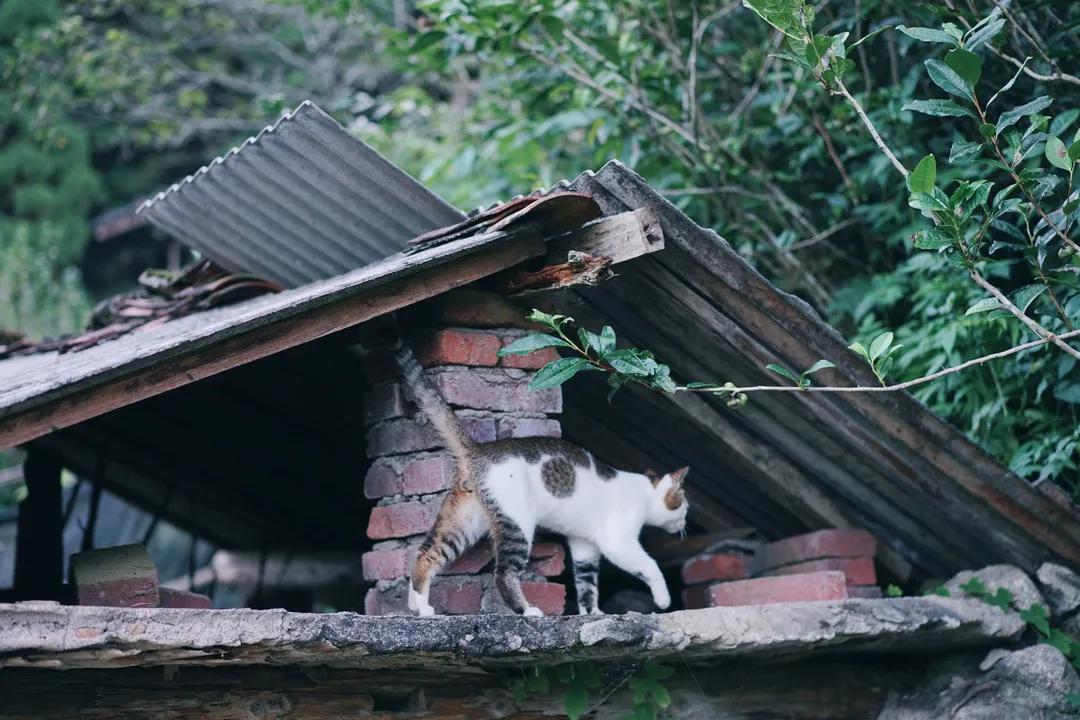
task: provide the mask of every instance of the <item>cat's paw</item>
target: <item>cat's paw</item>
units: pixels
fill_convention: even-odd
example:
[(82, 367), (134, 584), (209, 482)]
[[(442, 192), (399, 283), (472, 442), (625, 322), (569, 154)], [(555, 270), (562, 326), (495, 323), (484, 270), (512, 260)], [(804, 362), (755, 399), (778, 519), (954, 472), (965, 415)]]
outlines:
[(544, 612), (537, 607), (533, 606), (529, 606), (524, 610), (523, 615), (527, 617), (544, 617)]
[(652, 595), (654, 604), (661, 610), (665, 610), (671, 606), (671, 597), (666, 587), (662, 587), (654, 589)]
[(429, 617), (435, 615), (434, 609), (424, 596), (410, 588), (408, 596), (408, 606), (411, 611), (422, 617)]
[(436, 615), (435, 611), (433, 607), (429, 605), (418, 606), (418, 608), (416, 611), (417, 615), (421, 617), (430, 617)]

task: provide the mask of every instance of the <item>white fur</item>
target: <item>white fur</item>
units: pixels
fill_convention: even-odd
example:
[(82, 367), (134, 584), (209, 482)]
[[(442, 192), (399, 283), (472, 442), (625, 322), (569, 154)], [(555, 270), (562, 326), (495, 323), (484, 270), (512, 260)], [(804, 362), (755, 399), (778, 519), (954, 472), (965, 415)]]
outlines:
[[(635, 575), (648, 584), (655, 604), (663, 610), (670, 606), (671, 598), (659, 567), (640, 545), (639, 536), (643, 525), (659, 526), (673, 533), (685, 527), (686, 503), (674, 512), (666, 508), (664, 498), (673, 481), (668, 475), (654, 486), (648, 476), (620, 471), (611, 479), (600, 478), (593, 467), (585, 469), (575, 466), (576, 475), (573, 493), (566, 498), (554, 497), (544, 485), (540, 470), (549, 456), (544, 456), (539, 463), (528, 463), (520, 458), (507, 459), (491, 468), (485, 482), (498, 507), (520, 526), (530, 545), (537, 527), (567, 535), (573, 557), (584, 560), (600, 554), (625, 571)], [(588, 608), (589, 613), (599, 613), (599, 608)]]

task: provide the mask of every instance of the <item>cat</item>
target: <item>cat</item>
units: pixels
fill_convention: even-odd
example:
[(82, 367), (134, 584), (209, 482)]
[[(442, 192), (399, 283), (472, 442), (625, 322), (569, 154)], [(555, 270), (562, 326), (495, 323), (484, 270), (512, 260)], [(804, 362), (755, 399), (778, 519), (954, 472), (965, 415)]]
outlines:
[(519, 577), (527, 565), (535, 532), (538, 527), (566, 535), (570, 551), (580, 614), (602, 614), (598, 606), (597, 579), (601, 555), (647, 584), (658, 609), (670, 607), (670, 594), (657, 563), (643, 549), (638, 539), (643, 525), (658, 526), (672, 533), (684, 532), (689, 504), (682, 486), (689, 469), (685, 467), (659, 477), (616, 470), (578, 446), (556, 438), (518, 438), (477, 444), (468, 436), (455, 414), (426, 376), (409, 347), (403, 343), (395, 352), (407, 392), (436, 430), (455, 460), (455, 479), (440, 508), (434, 526), (421, 545), (409, 582), (408, 607), (421, 616), (434, 615), (428, 593), (434, 575), (489, 533), (494, 550), (496, 586), (508, 606), (517, 613), (532, 617), (544, 614), (523, 595)]

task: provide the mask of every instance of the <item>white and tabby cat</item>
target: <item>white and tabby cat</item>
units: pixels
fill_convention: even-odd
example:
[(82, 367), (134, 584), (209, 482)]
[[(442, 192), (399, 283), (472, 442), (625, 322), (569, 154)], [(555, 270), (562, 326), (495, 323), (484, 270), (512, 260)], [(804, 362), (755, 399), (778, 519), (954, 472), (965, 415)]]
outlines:
[(649, 585), (654, 603), (662, 610), (670, 606), (670, 595), (659, 567), (640, 545), (639, 536), (643, 525), (657, 526), (675, 534), (685, 528), (688, 505), (682, 486), (688, 467), (657, 477), (612, 469), (584, 449), (556, 438), (509, 439), (479, 444), (472, 441), (442, 397), (425, 376), (409, 347), (403, 346), (396, 354), (408, 390), (455, 458), (455, 483), (443, 501), (434, 526), (422, 544), (411, 577), (408, 601), (411, 609), (424, 617), (435, 613), (427, 598), (433, 575), (489, 533), (496, 557), (495, 582), (506, 603), (517, 613), (533, 616), (543, 613), (525, 599), (518, 576), (527, 565), (534, 534), (538, 527), (566, 535), (570, 548), (580, 613), (598, 613), (597, 574), (601, 555)]

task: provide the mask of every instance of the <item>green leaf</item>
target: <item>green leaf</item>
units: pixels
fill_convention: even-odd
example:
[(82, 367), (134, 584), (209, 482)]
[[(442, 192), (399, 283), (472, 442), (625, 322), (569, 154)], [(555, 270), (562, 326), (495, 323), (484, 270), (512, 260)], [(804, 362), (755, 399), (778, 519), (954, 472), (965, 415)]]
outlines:
[(537, 309), (532, 309), (530, 313), (527, 317), (528, 320), (537, 323), (547, 326), (553, 329), (557, 329), (567, 322), (572, 322), (573, 318), (562, 315), (550, 315)]
[(1025, 104), (1011, 110), (1001, 113), (996, 124), (996, 134), (999, 134), (1016, 123), (1023, 117), (1039, 113), (1053, 102), (1053, 98), (1047, 95), (1043, 95)]
[(869, 356), (872, 361), (876, 360), (886, 352), (892, 344), (894, 339), (894, 333), (887, 331), (877, 336), (871, 343), (869, 350)]
[(978, 576), (973, 576), (965, 583), (959, 586), (959, 589), (970, 595), (977, 597), (984, 597), (988, 592), (986, 587)]
[(608, 352), (603, 359), (617, 372), (636, 377), (646, 377), (652, 374), (653, 370), (650, 366), (631, 350), (627, 349), (621, 349)]
[(972, 88), (957, 72), (940, 60), (932, 58), (923, 62), (930, 78), (939, 88), (951, 94), (968, 99), (972, 99)]
[(973, 112), (961, 106), (954, 101), (946, 99), (931, 99), (929, 100), (914, 100), (905, 104), (901, 109), (917, 112), (931, 116), (948, 117), (970, 116)]
[(1080, 693), (1067, 693), (1066, 696), (1066, 701), (1075, 707), (1080, 707)]
[(848, 46), (847, 50), (849, 51), (873, 38), (883, 32), (892, 28), (892, 25), (884, 25), (881, 27), (877, 28)]
[(1037, 602), (1019, 613), (1020, 618), (1037, 629), (1045, 636), (1049, 637), (1050, 633), (1049, 621), (1048, 620), (1049, 616), (1046, 607)]
[(998, 131), (996, 125), (989, 123), (984, 123), (979, 126), (980, 134), (989, 141), (996, 137)]
[(500, 358), (510, 355), (524, 355), (539, 350), (552, 347), (562, 347), (569, 348), (573, 346), (560, 337), (539, 333), (535, 333), (521, 338), (501, 348), (497, 353)]
[(797, 384), (799, 384), (799, 378), (795, 374), (783, 367), (777, 364), (769, 364), (765, 367), (773, 372), (791, 380)]
[(564, 33), (565, 26), (563, 21), (559, 17), (552, 15), (545, 15), (540, 18), (540, 22), (543, 28), (555, 39), (561, 39)]
[(614, 350), (616, 345), (616, 336), (614, 330), (609, 326), (605, 325), (602, 328), (599, 338), (600, 351), (602, 355)]
[(574, 685), (570, 687), (565, 697), (565, 714), (572, 720), (579, 720), (585, 713), (588, 709), (588, 693), (586, 687)]
[(430, 47), (443, 41), (447, 36), (446, 32), (439, 30), (434, 30), (419, 35), (413, 43), (411, 49), (412, 53), (418, 53), (423, 51)]
[(994, 310), (1001, 307), (1000, 302), (995, 298), (991, 297), (989, 298), (985, 298), (977, 302), (967, 309), (964, 316), (967, 316), (983, 312)]
[(1044, 642), (1058, 649), (1064, 656), (1070, 656), (1073, 642), (1071, 637), (1060, 629), (1052, 628), (1049, 635)]
[(813, 9), (805, 3), (798, 0), (743, 0), (743, 5), (756, 13), (765, 21), (790, 38), (797, 40), (803, 40), (813, 19)]
[(936, 29), (920, 27), (909, 27), (901, 25), (895, 28), (900, 32), (912, 38), (923, 42), (956, 44), (956, 40), (943, 31)]
[[(974, 27), (969, 34), (964, 44), (970, 50), (974, 50), (982, 46), (998, 34), (1005, 25), (1005, 20), (999, 17), (995, 19), (993, 13), (988, 18)], [(994, 12), (998, 12), (996, 8)]]
[(1007, 588), (999, 587), (994, 593), (983, 598), (985, 602), (1006, 611), (1009, 610), (1013, 601), (1013, 594)]
[(1047, 159), (1051, 164), (1067, 172), (1071, 170), (1072, 162), (1069, 157), (1069, 153), (1064, 143), (1059, 137), (1051, 135), (1047, 138), (1044, 152)]
[(560, 386), (579, 372), (583, 370), (598, 369), (583, 358), (577, 357), (575, 358), (563, 358), (550, 362), (540, 369), (532, 379), (528, 386), (530, 390), (537, 390)]
[(976, 54), (964, 49), (958, 48), (949, 51), (945, 57), (945, 63), (972, 88), (976, 87), (982, 75), (982, 59)]
[(934, 187), (936, 179), (936, 162), (932, 153), (922, 158), (915, 168), (909, 175), (907, 179), (907, 184), (910, 191), (914, 193), (930, 193)]
[(1067, 154), (1070, 161), (1076, 163), (1074, 162), (1080, 161), (1080, 140), (1079, 140), (1072, 143), (1072, 144), (1068, 149)]
[(690, 382), (685, 386), (689, 389), (701, 389), (718, 390), (722, 388), (722, 386), (714, 383), (696, 382)]
[(902, 597), (903, 593), (902, 589), (895, 584), (889, 584), (885, 591), (885, 596), (892, 598)]
[(828, 360), (820, 359), (814, 363), (801, 374), (806, 376), (828, 368), (836, 368), (835, 364)]
[(856, 341), (847, 347), (860, 356), (868, 360), (869, 360), (869, 354), (865, 347), (862, 343)]
[(1052, 122), (1049, 129), (1049, 134), (1061, 136), (1068, 128), (1080, 115), (1080, 109), (1076, 108), (1071, 108), (1060, 113)]
[(943, 233), (932, 229), (919, 230), (913, 237), (913, 244), (916, 249), (925, 250), (938, 250), (952, 245), (952, 240)]

